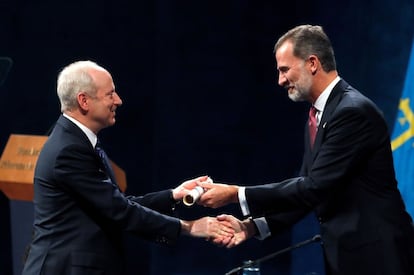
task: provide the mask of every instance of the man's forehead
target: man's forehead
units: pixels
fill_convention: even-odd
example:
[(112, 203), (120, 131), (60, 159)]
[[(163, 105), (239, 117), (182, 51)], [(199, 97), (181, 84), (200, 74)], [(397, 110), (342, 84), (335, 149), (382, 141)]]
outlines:
[(278, 68), (284, 66), (289, 66), (294, 62), (296, 62), (298, 58), (293, 55), (293, 44), (290, 42), (285, 42), (278, 48), (275, 54), (276, 63)]
[(288, 41), (285, 41), (276, 51), (275, 56), (276, 54), (276, 58), (287, 57), (293, 56), (293, 46), (292, 42)]

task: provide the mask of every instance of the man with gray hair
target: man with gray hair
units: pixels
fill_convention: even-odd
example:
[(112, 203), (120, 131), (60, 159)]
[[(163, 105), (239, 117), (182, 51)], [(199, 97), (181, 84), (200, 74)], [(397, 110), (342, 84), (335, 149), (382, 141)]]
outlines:
[(219, 222), (216, 218), (206, 217), (191, 221), (184, 221), (172, 216), (174, 206), (186, 193), (200, 182), (208, 180), (208, 176), (186, 181), (174, 189), (151, 193), (144, 196), (127, 196), (120, 191), (105, 154), (100, 147), (97, 134), (103, 129), (115, 124), (116, 110), (123, 103), (115, 88), (111, 74), (105, 69), (91, 61), (81, 61), (71, 64), (62, 70), (58, 77), (57, 92), (60, 100), (62, 113), (41, 152), (37, 162), (34, 178), (34, 235), (22, 275), (46, 274), (44, 275), (108, 274), (119, 275), (125, 272), (122, 242), (122, 232), (129, 232), (141, 238), (163, 244), (174, 244), (180, 235), (184, 235), (221, 241), (232, 236), (233, 231), (227, 222)]

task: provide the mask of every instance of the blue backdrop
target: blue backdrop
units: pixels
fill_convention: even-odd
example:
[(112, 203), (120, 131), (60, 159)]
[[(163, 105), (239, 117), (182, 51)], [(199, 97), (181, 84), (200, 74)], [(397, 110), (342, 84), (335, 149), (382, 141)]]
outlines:
[[(142, 1), (79, 1), (46, 1), (1, 0), (0, 5), (0, 55), (12, 58), (14, 63), (7, 79), (1, 87), (0, 150), (4, 147), (10, 133), (44, 135), (59, 116), (59, 105), (55, 90), (56, 73), (71, 61), (82, 59), (94, 60), (111, 71), (118, 91), (124, 102), (118, 113), (117, 125), (102, 132), (107, 153), (127, 172), (128, 193), (137, 194), (174, 187), (183, 180), (205, 174), (218, 181), (248, 185), (277, 181), (296, 175), (301, 162), (303, 135), (302, 131), (307, 115), (307, 105), (290, 102), (285, 92), (278, 85), (272, 48), (277, 38), (291, 27), (305, 23), (322, 25), (330, 37), (336, 52), (339, 74), (351, 84), (374, 100), (383, 111), (391, 130), (393, 126), (404, 81), (414, 30), (414, 4), (411, 0), (389, 1), (348, 1), (334, 5), (326, 0), (306, 1), (292, 0), (288, 2), (243, 0), (215, 1), (170, 1), (164, 0)], [(310, 215), (291, 230), (268, 241), (251, 240), (232, 250), (216, 247), (202, 240), (183, 238), (177, 246), (168, 248), (145, 242), (133, 236), (126, 236), (128, 268), (132, 274), (222, 274), (248, 259), (255, 259), (311, 237), (318, 232), (318, 225)], [(33, 209), (31, 202), (10, 201), (0, 193), (0, 274), (20, 274), (22, 253), (30, 238)], [(262, 264), (262, 274), (324, 274), (319, 245), (310, 245)], [(217, 210), (206, 209), (199, 207), (179, 209), (181, 217), (191, 218), (222, 213), (240, 214), (236, 205)]]

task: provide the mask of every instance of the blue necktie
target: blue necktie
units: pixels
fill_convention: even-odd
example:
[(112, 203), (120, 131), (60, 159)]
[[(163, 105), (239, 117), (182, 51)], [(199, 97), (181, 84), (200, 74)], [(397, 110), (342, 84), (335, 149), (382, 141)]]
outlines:
[(113, 185), (117, 186), (116, 181), (115, 175), (113, 170), (109, 159), (107, 155), (103, 149), (98, 139), (95, 149), (96, 153), (98, 154), (101, 160), (104, 165), (105, 169), (111, 180)]

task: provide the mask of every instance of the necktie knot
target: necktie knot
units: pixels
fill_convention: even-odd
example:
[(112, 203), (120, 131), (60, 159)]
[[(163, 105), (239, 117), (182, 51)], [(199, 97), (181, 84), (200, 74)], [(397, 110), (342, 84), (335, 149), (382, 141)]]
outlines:
[(95, 150), (99, 157), (100, 157), (101, 161), (104, 166), (107, 173), (113, 184), (116, 183), (116, 180), (114, 172), (112, 168), (112, 166), (109, 159), (107, 155), (102, 147), (101, 143), (98, 140), (95, 146)]
[(98, 141), (95, 146), (95, 150), (97, 154), (98, 154), (102, 161), (106, 160), (107, 162), (108, 158), (103, 148), (101, 143)]
[(312, 105), (310, 108), (309, 112), (309, 116), (312, 117), (316, 118), (317, 109)]

